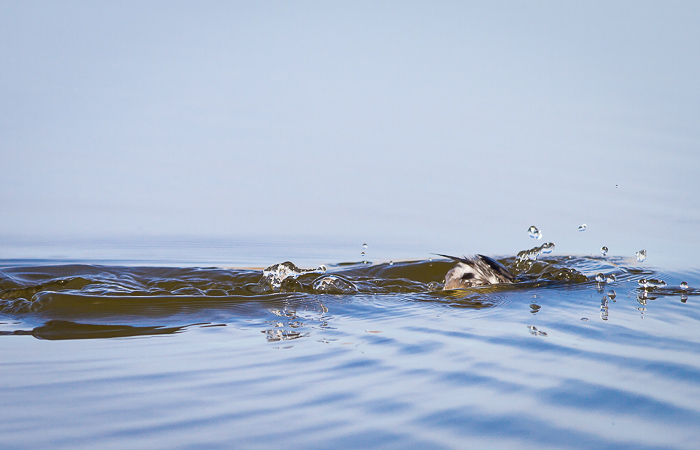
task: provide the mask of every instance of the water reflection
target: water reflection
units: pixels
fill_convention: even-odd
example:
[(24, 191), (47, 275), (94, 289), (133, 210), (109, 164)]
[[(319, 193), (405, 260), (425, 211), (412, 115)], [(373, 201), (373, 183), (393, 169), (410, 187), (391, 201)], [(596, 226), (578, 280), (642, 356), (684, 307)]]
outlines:
[(0, 331), (0, 336), (10, 336), (29, 335), (38, 339), (47, 340), (92, 339), (144, 336), (151, 336), (177, 333), (184, 330), (186, 327), (135, 326), (127, 325), (104, 325), (79, 323), (62, 320), (49, 320), (44, 324), (29, 330)]
[[(441, 290), (442, 279), (453, 263), (446, 260), (402, 262), (375, 265), (341, 264), (328, 268), (302, 269), (290, 262), (273, 265), (262, 271), (189, 268), (135, 268), (80, 265), (7, 268), (0, 272), (0, 315), (35, 324), (30, 331), (15, 330), (3, 332), (4, 335), (31, 335), (41, 338), (121, 337), (175, 333), (199, 324), (230, 324), (250, 318), (269, 325), (263, 331), (268, 341), (297, 340), (326, 328), (332, 320), (328, 312), (342, 304), (364, 298), (388, 298), (395, 303), (393, 310), (398, 312), (405, 302), (436, 304), (460, 309), (485, 310), (495, 307), (511, 308), (533, 292), (536, 299), (543, 293), (574, 289), (585, 291), (593, 286), (602, 296), (599, 316), (602, 321), (610, 321), (611, 305), (618, 298), (612, 284), (634, 295), (638, 303), (637, 310), (644, 316), (649, 302), (661, 296), (678, 296), (683, 304), (699, 292), (681, 283), (672, 289), (652, 269), (641, 269), (610, 259), (567, 257), (552, 257), (541, 259), (542, 246), (499, 261), (517, 274), (517, 283), (492, 285), (467, 289)], [(537, 317), (545, 310), (539, 300), (528, 300), (528, 312)], [(269, 314), (278, 318), (270, 321)]]
[[(79, 401), (68, 391), (101, 399), (80, 404), (99, 415), (90, 432), (110, 434), (109, 424), (138, 420), (142, 428), (164, 440), (167, 433), (200, 433), (216, 426), (218, 439), (261, 445), (285, 438), (291, 447), (313, 447), (320, 436), (358, 448), (384, 434), (389, 445), (458, 448), (462, 443), (496, 442), (504, 448), (552, 447), (615, 448), (623, 441), (629, 448), (693, 448), (683, 443), (696, 442), (692, 425), (699, 419), (700, 342), (696, 335), (700, 312), (692, 302), (677, 299), (700, 295), (697, 290), (680, 288), (681, 277), (697, 285), (696, 277), (633, 267), (614, 259), (546, 257), (529, 266), (517, 283), (456, 290), (435, 289), (452, 263), (437, 260), (368, 265), (347, 264), (329, 267), (326, 273), (301, 273), (288, 290), (283, 282), (277, 292), (257, 290), (263, 271), (138, 268), (82, 266), (5, 269), (0, 283), (6, 320), (0, 323), (5, 348), (32, 348), (3, 356), (24, 363), (3, 365), (4, 378), (23, 388), (10, 390), (5, 397), (20, 419), (36, 413), (35, 407), (54, 400), (62, 404)], [(317, 286), (330, 276), (350, 282), (356, 287), (352, 293), (319, 293)], [(79, 425), (57, 422), (40, 430), (48, 438), (60, 433), (83, 433)], [(77, 345), (80, 351), (52, 353), (45, 340), (62, 341), (51, 345)], [(45, 370), (65, 377), (60, 383), (46, 382)], [(140, 412), (162, 411), (156, 424)], [(34, 401), (23, 401), (16, 392), (33, 393)], [(516, 257), (499, 260), (510, 268), (518, 264)], [(639, 320), (640, 309), (655, 320)], [(119, 442), (127, 443), (135, 433), (129, 431)], [(126, 410), (120, 418), (104, 411)], [(665, 280), (667, 285), (649, 284), (647, 280)], [(566, 280), (576, 273), (586, 281)], [(8, 414), (5, 423), (21, 423)], [(644, 434), (639, 437), (639, 423), (645, 423)], [(603, 282), (594, 280), (597, 273), (605, 274)], [(108, 396), (119, 385), (120, 396)]]

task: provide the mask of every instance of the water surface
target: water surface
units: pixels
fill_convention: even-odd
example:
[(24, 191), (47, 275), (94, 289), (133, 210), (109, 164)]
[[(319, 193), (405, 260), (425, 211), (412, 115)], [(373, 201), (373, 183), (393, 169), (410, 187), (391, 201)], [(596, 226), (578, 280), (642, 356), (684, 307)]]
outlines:
[(267, 448), (280, 445), (290, 448), (643, 448), (694, 449), (700, 437), (700, 339), (697, 332), (700, 321), (700, 271), (663, 271), (631, 259), (612, 257), (541, 256), (536, 260), (499, 259), (522, 277), (518, 284), (449, 291), (441, 291), (440, 282), (453, 263), (441, 259), (388, 263), (343, 262), (278, 281), (256, 269), (75, 264), (28, 264), (5, 261), (0, 273), (2, 368), (0, 372), (0, 424), (5, 448), (71, 448), (95, 445), (108, 448)]

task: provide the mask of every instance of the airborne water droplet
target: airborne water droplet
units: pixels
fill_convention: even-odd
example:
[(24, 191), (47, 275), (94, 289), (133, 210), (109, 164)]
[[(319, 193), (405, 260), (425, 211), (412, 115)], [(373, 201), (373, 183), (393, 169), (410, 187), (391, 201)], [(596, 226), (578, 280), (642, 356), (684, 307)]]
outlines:
[(601, 273), (597, 273), (595, 277), (596, 282), (597, 282), (601, 283), (605, 281), (605, 276)]
[(606, 279), (606, 283), (612, 283), (616, 281), (616, 276), (613, 274), (609, 274)]
[(392, 266), (393, 266), (394, 262), (393, 264), (393, 261), (389, 261), (389, 265)]
[(602, 248), (601, 246), (601, 252), (602, 256), (606, 256), (609, 250), (607, 246), (603, 246)]
[(680, 283), (680, 288), (683, 290), (688, 290), (689, 286), (687, 282), (684, 281)]
[(538, 228), (533, 225), (534, 226), (529, 227), (528, 232), (529, 236), (532, 238), (537, 239), (541, 239), (542, 237), (542, 233)]
[(368, 247), (367, 243), (363, 243), (363, 245), (362, 245), (364, 249), (367, 249)]
[(581, 232), (586, 230), (587, 229), (587, 225), (585, 223), (583, 224), (578, 227), (578, 231)]
[(646, 250), (641, 250), (636, 252), (636, 257), (638, 262), (642, 262), (646, 260), (647, 254)]

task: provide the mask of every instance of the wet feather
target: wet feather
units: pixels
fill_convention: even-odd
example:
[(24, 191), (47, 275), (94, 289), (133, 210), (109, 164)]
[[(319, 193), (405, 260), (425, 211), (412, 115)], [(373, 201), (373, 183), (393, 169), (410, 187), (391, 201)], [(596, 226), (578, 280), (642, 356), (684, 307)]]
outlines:
[(492, 258), (482, 255), (477, 255), (473, 258), (448, 256), (450, 255), (437, 254), (457, 262), (457, 264), (446, 274), (445, 278), (444, 289), (456, 289), (503, 283), (510, 283), (514, 282), (515, 278), (507, 268)]

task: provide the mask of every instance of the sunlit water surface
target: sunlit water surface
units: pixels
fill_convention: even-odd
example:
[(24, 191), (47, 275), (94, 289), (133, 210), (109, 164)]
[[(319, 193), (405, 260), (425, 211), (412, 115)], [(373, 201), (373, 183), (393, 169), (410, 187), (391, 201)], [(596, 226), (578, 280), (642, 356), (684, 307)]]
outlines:
[(4, 260), (0, 273), (0, 403), (0, 432), (3, 448), (189, 448), (504, 448), (574, 448), (695, 449), (700, 441), (700, 271), (666, 272), (636, 260), (612, 257), (573, 257), (530, 254), (499, 259), (521, 277), (519, 283), (444, 292), (440, 283), (453, 264), (443, 259), (388, 263), (351, 262), (301, 272), (291, 265), (274, 267), (269, 270), (215, 268), (85, 264), (69, 264)]

